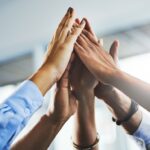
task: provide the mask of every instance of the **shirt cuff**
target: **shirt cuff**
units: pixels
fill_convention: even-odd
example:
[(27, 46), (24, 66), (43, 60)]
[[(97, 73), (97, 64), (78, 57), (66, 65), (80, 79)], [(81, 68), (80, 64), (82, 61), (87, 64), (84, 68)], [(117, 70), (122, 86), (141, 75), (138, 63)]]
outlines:
[[(31, 81), (29, 80), (27, 80), (23, 82), (14, 93), (11, 97), (6, 100), (5, 104), (9, 105), (16, 113), (21, 115), (24, 118), (28, 117), (32, 114), (41, 106), (43, 101), (43, 97), (37, 86)], [(13, 97), (13, 101), (12, 99)]]
[(132, 135), (135, 137), (139, 139), (141, 139), (145, 142), (145, 146), (146, 145), (150, 144), (150, 133), (149, 135), (150, 127), (150, 113), (144, 109), (142, 108), (141, 107), (142, 113), (142, 120), (138, 128), (134, 134)]

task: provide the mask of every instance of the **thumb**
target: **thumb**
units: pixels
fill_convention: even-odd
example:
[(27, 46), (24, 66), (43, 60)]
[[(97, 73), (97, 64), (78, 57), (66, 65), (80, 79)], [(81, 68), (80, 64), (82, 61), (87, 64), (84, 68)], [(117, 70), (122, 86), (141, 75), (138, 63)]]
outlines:
[(109, 52), (113, 59), (116, 65), (117, 63), (118, 65), (118, 53), (119, 41), (115, 40), (112, 44), (110, 48), (110, 51)]

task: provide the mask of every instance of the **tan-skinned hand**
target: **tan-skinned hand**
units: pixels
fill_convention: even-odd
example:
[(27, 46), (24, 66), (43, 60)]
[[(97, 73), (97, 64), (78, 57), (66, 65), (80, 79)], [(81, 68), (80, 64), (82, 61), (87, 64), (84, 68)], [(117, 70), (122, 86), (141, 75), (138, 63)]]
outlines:
[(71, 31), (73, 24), (75, 20), (75, 11), (71, 8), (69, 8), (69, 9), (59, 25), (57, 29), (53, 38), (48, 47), (47, 54), (46, 58), (47, 58), (46, 62), (44, 63), (51, 63), (51, 64), (55, 69), (57, 73), (56, 75), (57, 77), (57, 81), (58, 81), (64, 72), (68, 64), (70, 58), (73, 51), (73, 48), (76, 41), (78, 37), (82, 31), (85, 25), (85, 23), (84, 21), (79, 24), (78, 26), (74, 27), (74, 31), (72, 33)]
[[(98, 86), (97, 83), (98, 82), (95, 78), (88, 70), (80, 60), (78, 57), (74, 65), (74, 70), (72, 71), (71, 78), (72, 85), (74, 89), (74, 91), (79, 91), (74, 93), (77, 95), (81, 90), (81, 93), (84, 89), (84, 91), (88, 89), (88, 91), (93, 90), (91, 89), (95, 88), (94, 93), (95, 91), (95, 96), (102, 99), (103, 97), (104, 99), (106, 95), (110, 94), (114, 87), (113, 87), (110, 85), (105, 84), (101, 82), (99, 82)], [(111, 46), (110, 49), (109, 53), (113, 59), (116, 65), (118, 65), (118, 49), (119, 43), (118, 41), (114, 41)], [(98, 40), (98, 39), (95, 34), (90, 25), (89, 21), (85, 18), (84, 21), (85, 19), (86, 24), (84, 29), (83, 32), (90, 32), (88, 33), (92, 35), (90, 36), (93, 36), (93, 39), (103, 46), (103, 44), (102, 40)], [(77, 42), (79, 41), (80, 42), (78, 39)], [(95, 87), (96, 85), (96, 89)], [(78, 22), (79, 24), (79, 21)]]
[(114, 62), (111, 56), (108, 52), (106, 52), (102, 46), (95, 37), (92, 33), (86, 30), (83, 30), (82, 34), (79, 36), (78, 40), (75, 45), (75, 50), (77, 54), (80, 58), (84, 64), (88, 69), (94, 76), (97, 80), (102, 82), (103, 83), (107, 84), (111, 84), (111, 81), (113, 76), (117, 71), (118, 70), (117, 66)]
[[(81, 24), (76, 25), (78, 26), (73, 27), (73, 25), (75, 21), (75, 12), (73, 8), (69, 8), (66, 14), (60, 23), (53, 37), (51, 42), (49, 43), (45, 58), (45, 60), (43, 64), (36, 73), (32, 76), (30, 80), (32, 80), (39, 88), (43, 95), (49, 90), (51, 86), (59, 80), (63, 74), (69, 62), (71, 55), (72, 54), (74, 45), (78, 37), (82, 31), (85, 25), (85, 21), (82, 21)], [(44, 83), (44, 87), (43, 85)]]
[[(99, 98), (104, 99), (110, 95), (111, 95), (112, 91), (113, 93), (114, 88), (113, 86), (106, 84), (101, 83), (103, 82), (99, 82), (99, 83), (95, 89), (95, 96), (97, 96)], [(118, 51), (119, 41), (114, 41), (111, 46), (110, 49), (109, 53), (112, 57), (116, 65), (118, 65)]]

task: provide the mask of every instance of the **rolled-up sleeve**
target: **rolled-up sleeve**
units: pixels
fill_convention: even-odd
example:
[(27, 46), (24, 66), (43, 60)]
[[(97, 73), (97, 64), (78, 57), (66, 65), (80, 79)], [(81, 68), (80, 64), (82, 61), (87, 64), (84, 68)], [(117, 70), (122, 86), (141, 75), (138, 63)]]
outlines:
[(149, 147), (150, 143), (150, 112), (146, 111), (145, 109), (141, 108), (142, 112), (142, 120), (140, 124), (140, 125), (136, 131), (133, 135), (135, 138), (142, 139), (147, 147)]
[(23, 128), (27, 123), (30, 118), (37, 109), (41, 106), (43, 101), (43, 97), (37, 86), (31, 81), (29, 80), (25, 81), (24, 81), (22, 85), (8, 98), (5, 101), (5, 102), (0, 105), (0, 150), (7, 149), (9, 149), (9, 147), (13, 140), (16, 136)]

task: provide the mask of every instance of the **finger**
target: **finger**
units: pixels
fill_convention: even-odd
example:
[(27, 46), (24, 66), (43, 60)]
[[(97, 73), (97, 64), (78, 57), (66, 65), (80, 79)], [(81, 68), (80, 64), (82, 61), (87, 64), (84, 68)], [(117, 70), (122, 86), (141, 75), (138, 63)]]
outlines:
[(84, 59), (85, 58), (90, 56), (88, 56), (89, 54), (77, 41), (75, 44), (75, 51), (78, 56), (80, 59), (79, 58), (80, 62), (78, 65), (79, 66), (85, 64)]
[[(82, 50), (85, 50), (88, 46), (89, 45), (87, 41), (85, 41), (83, 37), (80, 35), (77, 40), (78, 46), (82, 47)], [(76, 44), (75, 43), (75, 45), (76, 45)]]
[(78, 18), (76, 18), (75, 21), (77, 24), (80, 24), (80, 19)]
[[(78, 43), (87, 51), (90, 47), (90, 49), (94, 49), (95, 44), (94, 44), (83, 34), (82, 33), (78, 39)], [(99, 45), (98, 44), (98, 46), (99, 46)]]
[(74, 47), (75, 51), (78, 55), (82, 54), (85, 50), (80, 44), (76, 42)]
[(110, 48), (110, 52), (109, 52), (113, 59), (116, 64), (118, 64), (118, 53), (119, 41), (115, 40), (112, 44)]
[(102, 45), (103, 47), (104, 43), (102, 38), (98, 40), (98, 43)]
[(60, 37), (60, 42), (62, 42), (62, 44), (65, 40), (67, 36), (69, 31), (71, 31), (73, 25), (75, 21), (75, 12), (72, 8), (72, 12), (71, 10), (70, 13), (69, 17), (66, 21), (62, 29)]
[(99, 45), (97, 41), (98, 40), (95, 40), (94, 36), (89, 32), (88, 31), (84, 29), (82, 32), (84, 36), (85, 35), (87, 38), (88, 36), (88, 39), (92, 42), (97, 45)]
[(56, 37), (59, 37), (63, 27), (68, 17), (69, 17), (70, 11), (72, 11), (72, 8), (70, 6), (65, 15), (58, 26), (56, 33)]
[(68, 79), (61, 79), (57, 82), (57, 86), (56, 84), (57, 88), (69, 88), (69, 85), (68, 81), (69, 83)]
[(78, 37), (81, 33), (85, 26), (85, 21), (83, 20), (82, 19), (81, 24), (74, 28), (74, 31), (67, 37), (66, 42), (71, 45), (73, 46), (73, 45), (76, 41)]
[(85, 22), (86, 22), (85, 29), (91, 33), (94, 37), (96, 41), (98, 41), (97, 37), (92, 28), (87, 18), (84, 18)]

